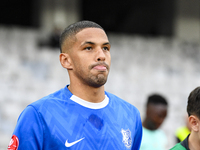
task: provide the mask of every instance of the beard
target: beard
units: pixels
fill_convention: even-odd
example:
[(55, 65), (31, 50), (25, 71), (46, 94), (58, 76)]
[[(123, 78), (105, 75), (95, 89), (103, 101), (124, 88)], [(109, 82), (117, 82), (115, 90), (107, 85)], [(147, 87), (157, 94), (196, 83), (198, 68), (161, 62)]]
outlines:
[(107, 78), (108, 74), (104, 72), (96, 74), (93, 74), (91, 73), (87, 75), (82, 72), (80, 72), (75, 75), (80, 79), (83, 84), (88, 85), (92, 87), (97, 88), (102, 86), (107, 82)]
[(103, 86), (107, 81), (107, 79), (109, 71), (109, 66), (105, 63), (98, 63), (94, 65), (90, 65), (88, 68), (88, 72), (93, 69), (96, 65), (102, 64), (106, 66), (107, 70), (107, 72), (103, 71), (101, 72), (100, 70), (98, 73), (94, 73), (90, 72), (91, 73), (86, 73), (85, 68), (84, 70), (82, 66), (78, 66), (75, 75), (76, 73), (75, 77), (76, 75), (82, 82), (83, 83), (92, 87), (98, 88), (99, 87)]
[(99, 74), (95, 76), (94, 75), (89, 77), (87, 81), (87, 84), (93, 87), (96, 87), (97, 88), (104, 85), (107, 81), (107, 75), (101, 74)]

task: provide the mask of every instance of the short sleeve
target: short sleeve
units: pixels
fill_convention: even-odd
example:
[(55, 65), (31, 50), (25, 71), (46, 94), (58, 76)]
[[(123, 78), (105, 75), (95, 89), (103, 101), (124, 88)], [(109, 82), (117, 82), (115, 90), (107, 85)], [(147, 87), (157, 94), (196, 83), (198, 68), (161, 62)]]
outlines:
[[(43, 145), (43, 129), (42, 122), (40, 116), (40, 115), (33, 106), (27, 106), (20, 115), (17, 122), (15, 129), (12, 136), (13, 137), (17, 138), (19, 144), (18, 145), (18, 149), (16, 150), (26, 150), (24, 149), (33, 150), (38, 150), (42, 149)], [(11, 139), (11, 141), (9, 145), (11, 145), (13, 139)]]

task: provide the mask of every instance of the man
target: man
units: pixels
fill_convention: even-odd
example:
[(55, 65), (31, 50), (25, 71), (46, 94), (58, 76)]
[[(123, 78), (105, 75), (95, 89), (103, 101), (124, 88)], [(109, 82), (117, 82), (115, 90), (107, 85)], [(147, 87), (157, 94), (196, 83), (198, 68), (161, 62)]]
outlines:
[(160, 129), (159, 128), (163, 122), (167, 115), (167, 110), (168, 104), (165, 98), (160, 95), (156, 94), (155, 94), (148, 96), (148, 100), (146, 106), (146, 115), (143, 122), (143, 136), (140, 150), (165, 150), (166, 148), (167, 140), (166, 136), (162, 130)]
[(127, 150), (125, 149), (139, 150), (142, 136), (142, 125), (139, 111), (132, 105), (112, 94), (104, 91), (104, 84), (106, 83), (111, 63), (110, 48), (110, 44), (106, 34), (102, 27), (95, 23), (90, 21), (81, 21), (67, 27), (60, 36), (60, 47), (61, 51), (60, 58), (61, 65), (68, 70), (70, 80), (70, 84), (64, 88), (37, 101), (29, 105), (22, 113), (19, 118), (10, 143), (8, 149), (13, 150), (15, 145), (20, 150), (28, 149), (29, 150), (35, 149), (40, 150), (64, 150), (68, 149), (75, 150)]
[(183, 141), (175, 145), (171, 150), (200, 150), (200, 87), (197, 87), (191, 92), (188, 98), (187, 110), (188, 116), (188, 120), (191, 132)]

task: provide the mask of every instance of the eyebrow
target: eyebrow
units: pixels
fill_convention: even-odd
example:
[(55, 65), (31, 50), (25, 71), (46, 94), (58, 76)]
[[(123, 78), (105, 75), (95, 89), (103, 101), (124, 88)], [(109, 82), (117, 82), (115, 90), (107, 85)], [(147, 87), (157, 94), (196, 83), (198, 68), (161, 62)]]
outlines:
[[(93, 42), (87, 41), (82, 44), (80, 45), (82, 46), (88, 44), (95, 45), (95, 43)], [(109, 44), (111, 43), (107, 42), (102, 45), (111, 45)]]
[(102, 45), (111, 45), (109, 44), (111, 43), (107, 42)]

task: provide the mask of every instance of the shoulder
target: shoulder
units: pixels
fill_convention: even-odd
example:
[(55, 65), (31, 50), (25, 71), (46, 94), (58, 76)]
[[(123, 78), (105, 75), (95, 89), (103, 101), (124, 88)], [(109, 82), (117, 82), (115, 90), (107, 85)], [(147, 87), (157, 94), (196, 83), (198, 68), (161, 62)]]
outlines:
[(185, 150), (187, 149), (180, 144), (179, 142), (178, 144), (177, 144), (172, 148), (169, 150)]
[(44, 109), (42, 108), (46, 108), (50, 106), (51, 107), (57, 107), (55, 106), (60, 104), (58, 103), (64, 103), (68, 102), (67, 100), (73, 95), (65, 88), (67, 87), (63, 88), (59, 90), (44, 97), (28, 105), (29, 106), (31, 106), (38, 111)]
[(104, 93), (108, 96), (111, 106), (112, 105), (115, 107), (117, 107), (125, 110), (126, 111), (132, 112), (133, 114), (133, 112), (139, 114), (140, 114), (138, 109), (133, 105), (126, 101), (111, 93), (107, 92)]
[(156, 132), (161, 135), (166, 136), (165, 133), (162, 129), (157, 129)]
[(143, 139), (144, 137), (145, 141), (149, 141), (150, 138), (153, 138), (155, 141), (155, 139), (161, 143), (159, 144), (163, 143), (161, 144), (165, 143), (164, 144), (168, 141), (167, 138), (167, 137), (164, 131), (160, 129), (154, 130), (150, 130), (145, 128), (145, 127), (141, 127), (143, 128)]
[(136, 108), (136, 107), (126, 101), (115, 95), (111, 93), (107, 92), (104, 93), (108, 96), (108, 97), (110, 101), (120, 104), (125, 105), (128, 107), (132, 107)]

